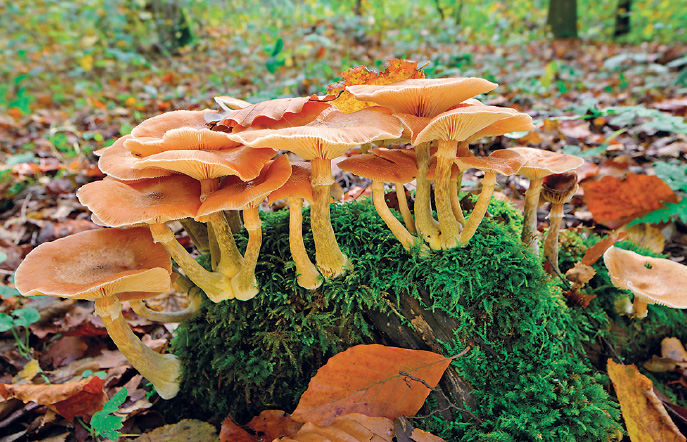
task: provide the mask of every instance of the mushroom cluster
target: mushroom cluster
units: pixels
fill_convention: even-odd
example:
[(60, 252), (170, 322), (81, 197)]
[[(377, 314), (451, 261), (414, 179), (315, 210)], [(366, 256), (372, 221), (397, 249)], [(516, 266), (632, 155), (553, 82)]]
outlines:
[[(148, 313), (141, 300), (170, 289), (171, 257), (181, 273), (215, 302), (251, 299), (260, 292), (255, 273), (262, 241), (259, 209), (264, 200), (286, 199), (291, 215), (289, 239), (299, 285), (311, 290), (353, 268), (351, 263), (337, 243), (330, 217), (332, 161), (356, 146), (384, 145), (338, 163), (341, 168), (372, 179), (373, 201), (379, 214), (406, 249), (418, 248), (419, 253), (468, 245), (485, 215), (498, 175), (522, 173), (532, 181), (532, 192), (528, 192), (526, 213), (529, 220), (536, 209), (543, 168), (552, 173), (569, 172), (580, 164), (569, 156), (523, 148), (497, 150), (487, 157), (476, 157), (468, 147), (480, 138), (533, 129), (530, 116), (510, 108), (485, 105), (471, 97), (495, 89), (495, 84), (479, 78), (449, 78), (441, 79), (412, 79), (391, 84), (350, 86), (346, 89), (367, 107), (347, 114), (332, 105), (335, 96), (316, 96), (270, 100), (253, 104), (229, 97), (216, 97), (221, 110), (173, 111), (147, 119), (109, 147), (99, 151), (99, 166), (107, 179), (83, 185), (76, 196), (92, 211), (94, 223), (111, 228), (80, 234), (38, 247), (29, 254), (16, 273), (17, 287), (23, 295), (43, 294), (96, 300), (96, 313), (102, 317), (113, 339), (134, 366), (153, 382), (164, 398), (175, 395), (179, 365), (174, 356), (153, 354), (132, 334), (122, 316), (120, 301), (131, 301), (137, 312)], [(469, 168), (483, 171), (482, 190), (471, 216), (465, 218), (458, 197), (462, 175)], [(205, 269), (177, 239), (168, 222), (179, 221), (199, 251), (210, 253), (210, 265)], [(310, 223), (315, 246), (313, 263), (302, 237), (303, 201), (310, 205)], [(384, 182), (395, 184), (403, 223), (390, 211), (384, 199)], [(418, 182), (413, 213), (408, 206), (404, 184), (414, 180)], [(233, 236), (243, 224), (250, 240), (242, 254)], [(522, 238), (530, 244), (535, 231), (526, 226)], [(430, 193), (434, 181), (437, 217), (435, 221)], [(304, 161), (291, 162), (285, 152), (290, 152)], [(565, 167), (557, 166), (567, 158)]]

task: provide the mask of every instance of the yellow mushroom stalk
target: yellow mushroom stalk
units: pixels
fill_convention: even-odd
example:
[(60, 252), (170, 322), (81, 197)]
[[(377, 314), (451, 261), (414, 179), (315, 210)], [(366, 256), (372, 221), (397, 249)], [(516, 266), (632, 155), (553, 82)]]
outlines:
[(544, 243), (544, 255), (549, 261), (556, 272), (560, 273), (558, 262), (558, 250), (559, 246), (558, 241), (559, 232), (562, 224), (564, 209), (564, 204), (568, 202), (578, 190), (577, 177), (576, 173), (565, 173), (561, 174), (551, 175), (545, 178), (542, 190), (541, 195), (546, 201), (551, 203), (551, 208), (549, 216), (550, 224)]

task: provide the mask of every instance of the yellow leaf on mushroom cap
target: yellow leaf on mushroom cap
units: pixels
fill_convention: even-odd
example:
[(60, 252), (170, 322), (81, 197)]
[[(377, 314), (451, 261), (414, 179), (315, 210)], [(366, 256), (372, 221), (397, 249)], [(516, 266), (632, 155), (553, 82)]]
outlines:
[(46, 295), (82, 299), (94, 299), (125, 292), (164, 292), (170, 289), (171, 259), (161, 244), (154, 243), (149, 230), (144, 227), (127, 229), (106, 229), (86, 231), (40, 245), (28, 254), (17, 270), (15, 276), (16, 289), (24, 296)]

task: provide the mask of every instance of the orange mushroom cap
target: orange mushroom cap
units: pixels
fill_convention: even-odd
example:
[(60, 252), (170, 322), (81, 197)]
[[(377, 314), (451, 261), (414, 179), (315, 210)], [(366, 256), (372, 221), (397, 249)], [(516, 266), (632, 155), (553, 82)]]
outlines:
[(132, 137), (124, 142), (124, 146), (136, 156), (147, 156), (170, 150), (218, 150), (236, 147), (237, 143), (229, 138), (226, 133), (207, 129), (204, 115), (216, 113), (208, 110), (196, 111), (179, 110), (165, 113), (151, 118), (140, 124), (132, 130)]
[(142, 223), (160, 223), (195, 216), (200, 204), (200, 183), (194, 179), (181, 175), (156, 178), (126, 183), (114, 180), (103, 180), (89, 183), (81, 187), (77, 193), (78, 200), (90, 209), (100, 222), (113, 227), (127, 226)]
[(529, 131), (534, 129), (531, 116), (525, 113), (519, 113), (513, 116), (498, 120), (467, 138), (465, 141), (471, 143), (481, 138), (493, 136), (498, 136), (513, 132), (522, 131)]
[(234, 176), (227, 177), (222, 181), (220, 189), (210, 194), (198, 210), (196, 219), (201, 220), (206, 216), (222, 210), (239, 210), (258, 207), (261, 202), (272, 192), (284, 185), (291, 174), (291, 166), (286, 155), (282, 155), (275, 160), (270, 162), (264, 167), (259, 176), (250, 181), (243, 181)]
[(356, 112), (347, 114), (336, 110), (324, 112), (314, 121), (303, 126), (283, 128), (274, 130), (270, 129), (248, 131), (231, 134), (232, 137), (245, 144), (255, 147), (264, 147), (277, 146), (281, 149), (292, 151), (304, 159), (309, 160), (316, 158), (332, 159), (342, 155), (349, 148), (363, 144), (386, 139), (396, 139), (402, 134), (402, 128), (397, 119), (392, 116), (389, 109), (378, 107), (370, 107)]
[(503, 149), (492, 152), (488, 157), (458, 157), (453, 161), (459, 166), (460, 170), (466, 170), (472, 168), (479, 169), (483, 171), (496, 173), (507, 176), (517, 173), (527, 160), (516, 152)]
[(311, 178), (312, 168), (310, 162), (295, 162), (291, 164), (292, 171), (290, 176), (284, 185), (271, 193), (268, 197), (268, 203), (272, 204), (273, 202), (290, 197), (302, 198), (312, 203), (313, 201), (313, 192), (311, 184)]
[(464, 141), (474, 134), (499, 120), (513, 116), (519, 112), (514, 109), (492, 106), (475, 106), (460, 107), (443, 113), (435, 117), (413, 140), (413, 144), (418, 144), (428, 142), (435, 140), (454, 141)]
[(308, 97), (284, 98), (269, 100), (247, 106), (235, 111), (222, 114), (219, 124), (231, 128), (244, 129), (250, 127), (261, 126), (270, 128), (282, 120), (286, 120), (291, 123), (305, 124), (313, 120), (325, 110), (332, 108), (327, 102), (334, 98), (333, 96), (318, 97), (316, 94)]
[(410, 79), (386, 85), (356, 85), (347, 87), (348, 91), (354, 95), (357, 100), (368, 101), (393, 109), (395, 113), (403, 113), (423, 117), (434, 117), (454, 106), (476, 95), (490, 91), (497, 87), (496, 84), (480, 78), (468, 77), (461, 78), (421, 79)]
[(31, 251), (17, 269), (15, 276), (16, 289), (24, 296), (46, 295), (82, 299), (94, 299), (126, 292), (164, 292), (170, 289), (171, 259), (162, 245), (154, 243), (151, 234), (147, 228), (133, 228), (129, 229), (105, 229), (85, 231), (41, 245)]
[(634, 252), (611, 246), (604, 254), (604, 263), (608, 269), (610, 278), (614, 285), (622, 289), (629, 290), (647, 304), (658, 304), (681, 309), (687, 308), (687, 294), (684, 288), (687, 281), (687, 266), (676, 263), (667, 259), (642, 256)]
[(120, 138), (111, 146), (102, 152), (98, 162), (99, 169), (105, 174), (111, 177), (121, 180), (137, 180), (141, 179), (168, 176), (172, 174), (170, 171), (156, 168), (149, 168), (142, 170), (138, 170), (134, 169), (134, 165), (139, 159), (124, 147), (125, 142), (131, 138), (131, 134)]
[(399, 183), (406, 183), (412, 181), (417, 176), (417, 168), (414, 164), (410, 164), (406, 162), (394, 162), (373, 154), (364, 154), (360, 155), (353, 155), (337, 164), (341, 169), (372, 180), (377, 181)]
[(236, 148), (218, 151), (182, 150), (162, 152), (141, 159), (135, 163), (134, 169), (146, 169), (151, 167), (173, 171), (189, 176), (197, 180), (217, 178), (234, 174), (243, 180), (250, 180), (258, 176), (262, 168), (274, 155), (276, 151), (270, 148), (262, 148), (256, 149), (245, 146), (240, 146)]
[(400, 163), (409, 165), (416, 168), (416, 154), (414, 148), (406, 149), (400, 148), (394, 149), (390, 149), (383, 147), (379, 147), (370, 150), (369, 152), (375, 155), (383, 158), (389, 161), (396, 163)]
[(519, 174), (530, 180), (543, 178), (550, 175), (570, 172), (578, 168), (584, 163), (583, 159), (576, 156), (527, 147), (514, 147), (507, 149), (518, 153), (527, 159), (527, 163), (520, 169)]

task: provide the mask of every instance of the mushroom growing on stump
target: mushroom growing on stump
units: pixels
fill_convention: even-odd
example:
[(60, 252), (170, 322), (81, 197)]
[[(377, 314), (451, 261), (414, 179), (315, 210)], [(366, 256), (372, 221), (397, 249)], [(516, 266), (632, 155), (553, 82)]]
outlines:
[(687, 308), (687, 295), (684, 288), (687, 281), (687, 267), (667, 259), (642, 256), (634, 252), (611, 246), (604, 254), (604, 262), (612, 282), (616, 287), (630, 291), (634, 294), (633, 309), (633, 316), (637, 318), (643, 318), (647, 316), (647, 304), (658, 304), (673, 308), (683, 309)]
[(288, 179), (291, 174), (291, 166), (286, 155), (282, 155), (275, 160), (267, 163), (258, 177), (246, 183), (233, 175), (223, 180), (220, 189), (210, 194), (198, 210), (196, 218), (200, 220), (212, 214), (226, 210), (243, 210), (244, 225), (249, 235), (249, 241), (243, 257), (243, 263), (238, 274), (232, 277), (232, 286), (236, 299), (245, 300), (253, 298), (258, 292), (255, 270), (262, 241), (261, 221), (259, 215), (259, 207), (262, 201), (272, 192), (283, 185)]
[(268, 203), (271, 204), (278, 200), (285, 199), (290, 211), (289, 234), (289, 245), (296, 268), (298, 284), (302, 287), (312, 290), (322, 285), (321, 275), (309, 257), (303, 241), (302, 231), (303, 207), (303, 200), (307, 200), (312, 206), (313, 200), (313, 194), (311, 184), (311, 165), (307, 162), (291, 162), (292, 171), (291, 175), (285, 184), (268, 195)]
[(329, 209), (331, 186), (334, 182), (331, 172), (331, 160), (345, 153), (349, 148), (384, 139), (396, 139), (402, 134), (402, 128), (398, 120), (391, 116), (388, 109), (377, 107), (371, 107), (353, 113), (347, 114), (334, 110), (324, 112), (314, 121), (303, 126), (274, 129), (266, 129), (240, 132), (230, 135), (245, 144), (254, 147), (262, 147), (277, 146), (281, 149), (292, 151), (303, 159), (311, 160), (312, 170), (311, 184), (313, 189), (314, 202), (311, 208), (311, 225), (316, 248), (316, 264), (325, 278), (335, 278), (344, 274), (350, 263), (339, 247), (332, 227)]
[(414, 163), (394, 162), (373, 154), (366, 154), (362, 155), (354, 155), (342, 161), (338, 165), (341, 169), (372, 180), (372, 195), (375, 208), (396, 238), (400, 241), (406, 250), (410, 250), (415, 245), (416, 239), (390, 211), (385, 201), (384, 182), (404, 183), (411, 181), (416, 177), (417, 169)]
[(458, 145), (474, 134), (495, 122), (502, 119), (512, 117), (518, 113), (515, 109), (475, 105), (460, 107), (443, 113), (434, 118), (417, 136), (413, 142), (420, 144), (438, 140), (437, 162), (435, 186), (435, 197), (441, 235), (441, 246), (445, 249), (456, 247), (458, 242), (465, 245), (461, 239), (461, 227), (453, 213), (451, 201), (451, 189), (450, 185), (451, 171), (459, 146), (467, 150), (467, 144)]
[(170, 354), (160, 355), (143, 344), (133, 333), (121, 313), (120, 296), (122, 300), (154, 296), (170, 289), (171, 260), (164, 248), (154, 243), (148, 228), (93, 230), (79, 233), (44, 244), (31, 251), (17, 269), (15, 276), (16, 289), (24, 296), (46, 295), (77, 299), (94, 300), (97, 314), (101, 317), (111, 338), (133, 367), (152, 383), (162, 398), (167, 399), (174, 397), (179, 389), (180, 362), (175, 356)]
[(507, 149), (514, 151), (527, 158), (527, 163), (520, 169), (519, 174), (531, 181), (525, 195), (524, 218), (521, 240), (537, 255), (539, 250), (537, 239), (537, 211), (543, 180), (546, 176), (574, 171), (584, 163), (583, 159), (576, 156), (527, 147), (516, 147)]
[(155, 240), (163, 245), (188, 277), (215, 302), (233, 297), (229, 278), (221, 274), (207, 271), (183, 248), (175, 238), (174, 234), (165, 224), (166, 222), (195, 216), (200, 204), (200, 186), (198, 181), (183, 175), (168, 176), (126, 183), (113, 180), (105, 180), (89, 183), (81, 187), (77, 193), (78, 200), (90, 209), (100, 222), (110, 227), (121, 227), (139, 224), (148, 224)]
[(577, 176), (574, 172), (560, 174), (550, 175), (544, 178), (541, 195), (546, 201), (551, 203), (551, 207), (549, 216), (550, 224), (544, 243), (544, 255), (550, 262), (555, 272), (560, 273), (558, 265), (558, 237), (563, 218), (563, 214), (564, 204), (571, 200), (578, 189)]
[(359, 100), (372, 102), (393, 109), (411, 134), (416, 152), (418, 173), (415, 206), (415, 220), (418, 232), (432, 248), (438, 248), (439, 234), (431, 213), (430, 184), (426, 177), (430, 162), (430, 142), (421, 142), (414, 140), (428, 122), (424, 119), (431, 119), (472, 97), (495, 89), (498, 85), (484, 79), (471, 77), (457, 78), (425, 79), (411, 79), (387, 85), (358, 85), (350, 86), (346, 89)]

